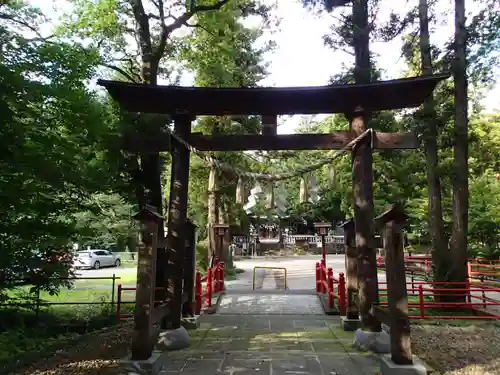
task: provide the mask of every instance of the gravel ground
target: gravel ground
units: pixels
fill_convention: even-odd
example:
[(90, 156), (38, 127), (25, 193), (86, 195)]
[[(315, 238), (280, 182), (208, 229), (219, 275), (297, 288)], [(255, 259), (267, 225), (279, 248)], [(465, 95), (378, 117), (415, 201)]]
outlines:
[(128, 325), (119, 328), (104, 332), (98, 332), (89, 334), (82, 338), (81, 342), (69, 348), (64, 348), (51, 357), (42, 359), (28, 367), (5, 375), (113, 375), (117, 375), (124, 372), (119, 370), (118, 360), (126, 357), (130, 344), (132, 336), (132, 327)]
[(425, 361), (443, 375), (500, 375), (500, 329), (497, 325), (490, 323), (478, 323), (474, 325), (451, 326), (447, 325), (412, 325), (412, 341), (414, 353)]
[[(412, 340), (414, 353), (431, 365), (441, 375), (500, 375), (500, 328), (494, 324), (479, 323), (475, 325), (452, 326), (448, 325), (412, 325)], [(12, 375), (116, 375), (120, 373), (117, 360), (125, 357), (130, 346), (132, 331), (129, 326), (105, 332), (89, 334), (78, 344), (70, 348), (65, 348), (49, 358), (44, 358), (30, 366), (18, 371), (9, 373)]]

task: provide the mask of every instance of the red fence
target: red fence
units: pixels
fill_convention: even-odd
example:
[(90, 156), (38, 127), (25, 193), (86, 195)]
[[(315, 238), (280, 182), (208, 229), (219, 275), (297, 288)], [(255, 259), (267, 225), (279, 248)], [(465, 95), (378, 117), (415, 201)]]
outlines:
[[(206, 275), (202, 277), (199, 271), (196, 272), (195, 281), (195, 314), (200, 314), (204, 307), (212, 307), (212, 296), (217, 293), (221, 292), (225, 290), (224, 277), (224, 263), (216, 260), (214, 268), (208, 268)], [(120, 320), (134, 317), (134, 313), (122, 313), (122, 305), (127, 304), (134, 304), (134, 301), (123, 301), (122, 299), (124, 291), (136, 291), (136, 287), (123, 287), (123, 285), (119, 283), (117, 292), (116, 323), (118, 324), (122, 321)], [(155, 301), (155, 305), (159, 304), (163, 301)], [(154, 290), (161, 290), (164, 288), (158, 287)]]
[[(483, 280), (484, 279), (498, 279), (500, 282), (500, 260), (473, 259), (469, 259), (468, 264), (468, 274), (470, 278)], [(405, 256), (405, 267), (408, 273), (410, 273), (415, 276), (427, 276), (431, 273), (432, 267), (432, 257), (427, 255), (423, 256)], [(377, 265), (380, 269), (385, 267), (384, 258), (380, 256), (377, 259)]]
[(341, 315), (345, 315), (346, 295), (346, 290), (344, 273), (339, 273), (338, 279), (333, 276), (333, 268), (326, 268), (326, 261), (325, 257), (322, 257), (321, 262), (316, 262), (316, 293), (326, 293), (328, 300), (328, 308), (335, 308), (335, 301), (336, 301)]
[(203, 278), (198, 270), (196, 274), (195, 285), (195, 313), (200, 314), (204, 307), (212, 307), (212, 298), (214, 294), (221, 292), (225, 290), (224, 277), (224, 262), (220, 262), (216, 260), (213, 268), (208, 267), (206, 275)]
[[(497, 269), (500, 273), (500, 262), (492, 262), (492, 264), (481, 263), (477, 260), (469, 262), (469, 278), (467, 282), (430, 282), (419, 279), (418, 276), (425, 274), (430, 274), (432, 263), (430, 257), (405, 257), (407, 271), (411, 274), (411, 280), (407, 281), (408, 305), (410, 312), (409, 319), (459, 319), (482, 320), (493, 320), (500, 319), (500, 287), (483, 284), (474, 283), (474, 278), (483, 277), (488, 274), (496, 274)], [(326, 259), (322, 257), (321, 262), (316, 263), (316, 292), (327, 294), (329, 307), (333, 308), (337, 302), (341, 316), (345, 314), (346, 298), (346, 290), (344, 274), (340, 272), (337, 280), (334, 276), (332, 268), (327, 268)], [(379, 295), (381, 300), (380, 305), (387, 305), (387, 281), (379, 281)], [(447, 297), (465, 297), (465, 302), (444, 302)], [(383, 266), (383, 257), (378, 257), (377, 262), (378, 267)], [(453, 308), (463, 310), (465, 314), (461, 315), (453, 312)]]
[[(430, 282), (414, 281), (408, 283), (408, 296), (409, 298), (408, 307), (410, 311), (409, 319), (458, 319), (481, 320), (491, 320), (500, 319), (500, 309), (492, 309), (500, 307), (500, 300), (486, 296), (486, 293), (500, 293), (500, 288), (491, 287), (482, 285), (472, 286), (468, 283), (452, 282)], [(475, 315), (468, 315), (436, 314), (436, 310), (443, 309), (451, 309), (458, 308), (472, 311)], [(387, 301), (383, 300), (387, 295), (387, 282), (379, 282), (379, 295), (382, 299), (379, 305), (387, 305)], [(444, 297), (465, 297), (465, 302), (437, 302)], [(412, 315), (412, 311), (418, 312), (418, 315)], [(428, 309), (432, 309), (434, 313), (430, 314)]]
[[(118, 284), (117, 290), (117, 294), (116, 317), (116, 323), (118, 324), (120, 323), (122, 319), (126, 319), (134, 317), (134, 313), (122, 313), (122, 305), (127, 304), (132, 304), (136, 302), (130, 301), (123, 301), (122, 299), (124, 290), (125, 291), (136, 291), (136, 287), (123, 287), (123, 285), (122, 284)], [(160, 287), (154, 289), (158, 291), (164, 289)], [(162, 301), (155, 301), (155, 305), (159, 304)]]

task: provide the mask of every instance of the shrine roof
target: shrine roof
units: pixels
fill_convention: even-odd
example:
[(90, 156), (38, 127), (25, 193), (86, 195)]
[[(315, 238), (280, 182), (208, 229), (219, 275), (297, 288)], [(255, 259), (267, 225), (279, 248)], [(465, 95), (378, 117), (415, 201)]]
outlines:
[(186, 87), (126, 83), (117, 81), (99, 80), (98, 84), (105, 87), (113, 99), (117, 101), (123, 109), (132, 112), (140, 112), (164, 114), (221, 115), (231, 114), (238, 115), (264, 115), (335, 113), (344, 113), (352, 111), (359, 105), (368, 110), (375, 111), (408, 108), (419, 106), (430, 96), (439, 81), (449, 78), (449, 74), (435, 74), (437, 75), (407, 78), (361, 84), (332, 85), (313, 87), (270, 87), (236, 88)]

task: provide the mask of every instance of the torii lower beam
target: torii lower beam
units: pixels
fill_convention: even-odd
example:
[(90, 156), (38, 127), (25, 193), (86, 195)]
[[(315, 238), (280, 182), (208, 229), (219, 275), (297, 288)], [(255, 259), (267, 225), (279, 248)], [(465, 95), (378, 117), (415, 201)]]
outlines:
[[(354, 132), (344, 131), (324, 134), (288, 134), (284, 135), (266, 134), (262, 135), (250, 134), (226, 135), (205, 135), (193, 133), (185, 140), (199, 151), (221, 151), (225, 152), (259, 150), (266, 151), (289, 150), (335, 150), (342, 149), (357, 136)], [(128, 136), (124, 140), (126, 149), (133, 152), (161, 152), (170, 151), (171, 137), (168, 133), (146, 134), (139, 133)], [(395, 133), (375, 132), (373, 148), (380, 150), (415, 149), (420, 147), (420, 143), (415, 133)]]

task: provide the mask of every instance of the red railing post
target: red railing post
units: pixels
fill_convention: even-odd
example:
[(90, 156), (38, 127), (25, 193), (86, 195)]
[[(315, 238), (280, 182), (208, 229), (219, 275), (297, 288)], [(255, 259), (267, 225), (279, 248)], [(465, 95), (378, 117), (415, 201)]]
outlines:
[[(472, 266), (469, 260), (467, 263), (467, 271), (466, 286), (465, 284), (466, 289), (467, 301), (470, 305), (471, 303), (471, 286), (472, 270)], [(468, 307), (471, 308), (471, 306)]]
[(220, 291), (224, 291), (225, 289), (225, 283), (224, 278), (225, 266), (224, 262), (220, 262)]
[(326, 260), (327, 259), (323, 258), (321, 260), (321, 288), (320, 292), (323, 293), (327, 292), (326, 291), (325, 285), (326, 279)]
[(206, 280), (206, 303), (208, 307), (211, 307), (212, 299), (212, 281), (213, 283), (212, 276), (212, 270), (210, 267), (207, 269)]
[(219, 290), (219, 260), (216, 256), (215, 260), (212, 274), (213, 274), (214, 283), (213, 288), (213, 293), (217, 293)]
[(213, 270), (213, 282), (214, 280), (213, 289), (213, 293), (215, 293), (219, 292), (219, 273), (220, 269), (219, 267), (219, 263), (217, 263)]
[(195, 313), (199, 315), (201, 311), (202, 303), (202, 281), (201, 274), (198, 270), (196, 273), (195, 282)]
[(117, 297), (116, 316), (116, 323), (117, 325), (120, 324), (121, 318), (121, 309), (122, 291), (122, 284), (118, 284), (117, 291)]
[(339, 306), (340, 314), (341, 316), (345, 316), (346, 310), (346, 286), (344, 273), (339, 273), (338, 293), (339, 301)]
[(327, 289), (328, 296), (327, 294), (328, 300), (328, 306), (331, 308), (335, 307), (334, 306), (334, 297), (333, 292), (334, 294), (333, 281), (333, 270), (332, 268), (328, 268), (327, 278), (328, 290)]
[[(483, 286), (481, 289), (482, 294), (483, 308), (486, 309), (486, 305), (485, 301), (486, 303), (485, 296), (486, 298), (485, 291), (485, 290)], [(482, 276), (480, 276), (481, 286), (483, 285), (484, 281), (484, 277)]]
[(316, 292), (321, 292), (321, 278), (320, 274), (321, 270), (320, 266), (321, 267), (319, 262), (316, 262)]
[(425, 315), (424, 310), (425, 310), (424, 301), (423, 287), (421, 283), (418, 288), (418, 296), (420, 312), (420, 318), (424, 318)]

